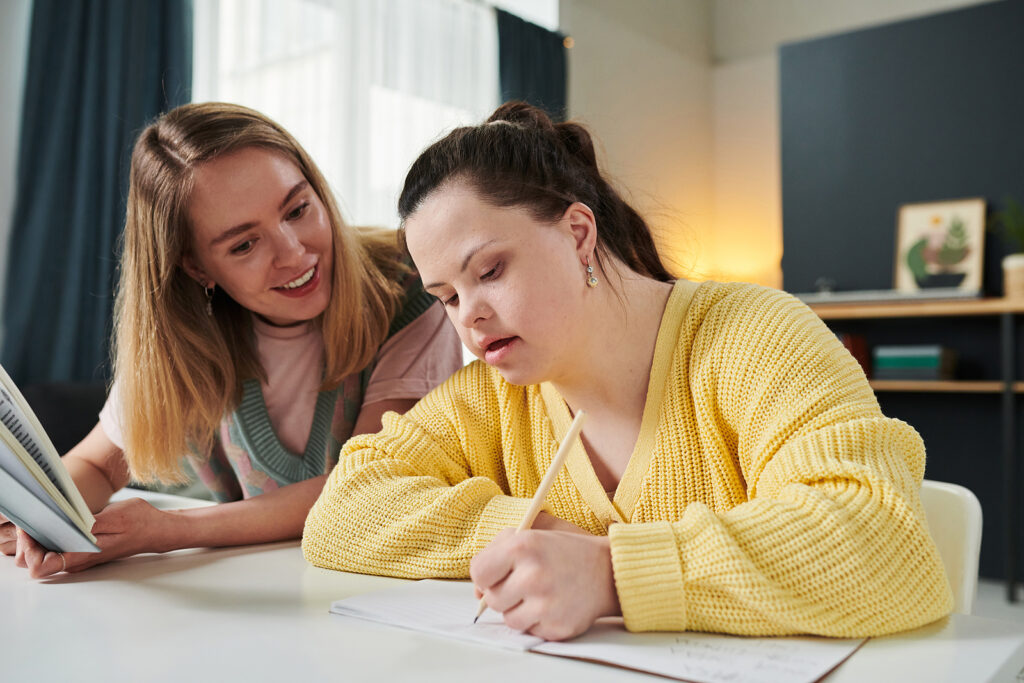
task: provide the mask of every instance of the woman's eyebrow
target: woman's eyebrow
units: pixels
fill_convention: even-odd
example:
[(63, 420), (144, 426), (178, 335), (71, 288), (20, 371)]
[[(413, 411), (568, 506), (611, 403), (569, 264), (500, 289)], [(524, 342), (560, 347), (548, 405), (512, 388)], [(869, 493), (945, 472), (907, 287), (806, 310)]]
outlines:
[[(465, 272), (468, 267), (469, 263), (476, 254), (483, 249), (497, 242), (497, 240), (490, 240), (475, 247), (468, 252), (464, 258), (460, 269), (460, 273)], [(429, 290), (443, 285), (444, 283), (438, 282), (424, 285), (423, 290)]]
[(304, 179), (291, 188), (282, 201), (278, 209), (283, 211), (287, 204), (291, 201), (294, 196), (309, 186), (308, 180)]
[[(257, 222), (249, 221), (228, 229), (221, 233), (210, 242), (210, 246), (212, 247), (229, 240), (237, 235), (257, 226)], [(309, 186), (308, 181), (304, 179), (295, 184), (287, 193), (279, 206), (279, 210), (283, 211), (289, 202), (299, 193)]]

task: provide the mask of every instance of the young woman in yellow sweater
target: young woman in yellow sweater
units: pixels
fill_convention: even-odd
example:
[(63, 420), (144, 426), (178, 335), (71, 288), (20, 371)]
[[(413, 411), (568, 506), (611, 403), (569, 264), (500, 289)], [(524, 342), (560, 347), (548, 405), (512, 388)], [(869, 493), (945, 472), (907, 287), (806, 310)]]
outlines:
[[(918, 497), (925, 464), (922, 440), (909, 425), (883, 416), (859, 366), (812, 311), (785, 293), (746, 284), (674, 282), (660, 261), (645, 222), (600, 175), (588, 131), (574, 123), (554, 124), (535, 108), (513, 103), (499, 108), (486, 124), (456, 130), (424, 152), (411, 169), (399, 202), (408, 247), (428, 290), (442, 301), (464, 344), (481, 359), (457, 373), (403, 416), (386, 414), (381, 433), (350, 439), (306, 523), (302, 545), (309, 562), (333, 569), (407, 577), (468, 577), (509, 626), (554, 640), (581, 634), (599, 617), (621, 614), (630, 630), (700, 630), (752, 635), (811, 633), (835, 636), (879, 635), (919, 626), (949, 613), (952, 597)], [(513, 532), (578, 410), (587, 410), (588, 420), (532, 531)]]

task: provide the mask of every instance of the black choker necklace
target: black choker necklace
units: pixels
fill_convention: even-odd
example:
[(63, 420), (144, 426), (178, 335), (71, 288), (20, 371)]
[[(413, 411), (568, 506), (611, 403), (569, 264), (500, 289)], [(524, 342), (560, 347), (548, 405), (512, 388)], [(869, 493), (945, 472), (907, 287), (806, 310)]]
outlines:
[(282, 329), (295, 327), (305, 324), (310, 321), (300, 320), (292, 323), (282, 324), (275, 323), (263, 316), (257, 313), (253, 313), (257, 318), (264, 323), (269, 326)]

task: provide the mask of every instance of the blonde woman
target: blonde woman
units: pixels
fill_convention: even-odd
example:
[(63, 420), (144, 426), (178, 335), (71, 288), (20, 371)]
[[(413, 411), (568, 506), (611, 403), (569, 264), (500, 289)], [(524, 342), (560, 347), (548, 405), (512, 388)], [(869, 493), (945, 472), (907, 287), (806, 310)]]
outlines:
[[(189, 104), (167, 113), (143, 131), (134, 147), (115, 325), (115, 377), (112, 392), (94, 430), (63, 459), (97, 520), (94, 528), (101, 554), (50, 553), (8, 523), (0, 527), (1, 546), (35, 577), (79, 569), (140, 552), (255, 543), (298, 537), (307, 512), (335, 461), (340, 444), (355, 434), (377, 431), (384, 411), (402, 412), (461, 365), (459, 339), (403, 260), (393, 234), (346, 227), (326, 183), (309, 156), (285, 130), (255, 111), (229, 104)], [(110, 495), (130, 482), (180, 481), (184, 454), (221, 505), (203, 509), (161, 512), (139, 498), (107, 505)]]
[[(845, 637), (879, 635), (918, 626), (948, 614), (953, 603), (941, 560), (929, 534), (918, 494), (924, 469), (924, 444), (910, 425), (884, 417), (858, 364), (807, 306), (781, 292), (747, 284), (675, 281), (661, 263), (646, 223), (603, 178), (588, 131), (574, 122), (554, 124), (538, 109), (510, 103), (483, 125), (458, 129), (426, 150), (412, 166), (399, 202), (408, 247), (428, 290), (440, 299), (467, 347), (481, 360), (462, 369), (403, 416), (387, 415), (381, 432), (350, 439), (306, 523), (302, 546), (308, 561), (327, 568), (410, 577), (471, 578), (479, 594), (511, 627), (550, 639), (573, 638), (603, 616), (621, 615), (631, 631), (713, 631), (749, 635), (818, 634)], [(514, 533), (577, 410), (589, 415), (533, 529)]]

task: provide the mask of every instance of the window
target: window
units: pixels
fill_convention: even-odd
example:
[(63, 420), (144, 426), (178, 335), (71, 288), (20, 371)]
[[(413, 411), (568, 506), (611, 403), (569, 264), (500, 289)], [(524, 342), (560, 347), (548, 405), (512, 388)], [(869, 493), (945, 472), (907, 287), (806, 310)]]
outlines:
[(498, 103), (497, 30), (491, 6), (462, 0), (196, 0), (194, 99), (230, 101), (252, 107), (275, 119), (291, 132), (310, 153), (337, 194), (345, 219), (354, 224), (397, 226), (396, 202), (408, 167), (423, 148), (455, 126), (481, 121)]

